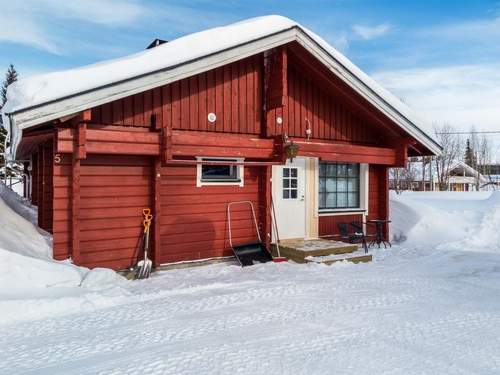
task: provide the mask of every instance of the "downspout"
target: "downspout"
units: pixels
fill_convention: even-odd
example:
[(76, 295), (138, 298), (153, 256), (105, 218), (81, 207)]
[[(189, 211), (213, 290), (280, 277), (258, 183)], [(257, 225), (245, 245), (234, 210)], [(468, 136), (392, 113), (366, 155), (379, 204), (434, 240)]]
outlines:
[(7, 187), (7, 164), (8, 166), (7, 157), (7, 149), (8, 139), (10, 136), (12, 128), (12, 126), (10, 123), (10, 130), (5, 138), (4, 143), (4, 150), (3, 154), (4, 160), (4, 183)]

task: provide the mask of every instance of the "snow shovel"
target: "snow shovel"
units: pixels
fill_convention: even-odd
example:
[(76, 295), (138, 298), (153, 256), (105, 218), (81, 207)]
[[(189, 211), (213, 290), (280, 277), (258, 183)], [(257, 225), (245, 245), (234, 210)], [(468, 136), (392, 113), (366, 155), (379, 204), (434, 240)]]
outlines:
[(143, 209), (143, 216), (144, 214), (143, 225), (144, 228), (143, 233), (144, 255), (143, 260), (139, 261), (137, 265), (138, 270), (136, 274), (136, 279), (144, 279), (149, 277), (151, 272), (152, 266), (152, 261), (148, 258), (149, 240), (149, 230), (153, 217), (149, 208), (145, 208), (147, 209)]
[[(237, 259), (242, 267), (249, 266), (258, 263), (264, 263), (272, 260), (271, 254), (267, 250), (261, 239), (252, 201), (238, 201), (228, 203), (227, 208), (228, 232), (230, 246), (232, 249)], [(249, 243), (238, 245), (234, 245), (232, 236), (231, 217), (231, 205), (247, 205), (250, 207), (255, 228), (258, 239)]]
[(279, 244), (280, 242), (278, 229), (278, 225), (276, 217), (276, 213), (273, 200), (271, 197), (271, 204), (270, 208), (272, 216), (271, 220), (273, 225), (272, 226), (275, 231), (276, 243), (277, 257), (273, 257), (273, 262), (286, 262), (289, 260), (285, 257), (282, 257), (280, 253), (280, 249)]

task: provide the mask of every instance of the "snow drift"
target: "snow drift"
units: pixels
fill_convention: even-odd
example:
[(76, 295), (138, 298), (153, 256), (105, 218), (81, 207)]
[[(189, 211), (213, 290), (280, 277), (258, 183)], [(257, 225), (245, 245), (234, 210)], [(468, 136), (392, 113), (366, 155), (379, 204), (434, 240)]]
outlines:
[(0, 182), (0, 227), (2, 231), (0, 235), (0, 297), (7, 295), (11, 296), (21, 289), (43, 288), (60, 286), (69, 287), (77, 287), (81, 286), (92, 289), (111, 283), (115, 283), (121, 279), (114, 271), (107, 269), (95, 269), (91, 271), (87, 268), (74, 266), (70, 261), (56, 261), (52, 259), (52, 243), (50, 234), (42, 230), (31, 222), (36, 219), (36, 209), (30, 205)]
[(431, 245), (440, 248), (465, 249), (475, 251), (500, 251), (500, 192), (404, 192), (400, 195), (391, 194), (390, 199), (391, 230), (393, 241), (397, 242), (406, 241), (410, 244), (417, 245)]
[(37, 216), (35, 207), (29, 205), (20, 197), (2, 183), (0, 183), (0, 226), (2, 230), (0, 237), (0, 248), (17, 254), (44, 259), (52, 259), (52, 247), (50, 234), (42, 230), (35, 225)]

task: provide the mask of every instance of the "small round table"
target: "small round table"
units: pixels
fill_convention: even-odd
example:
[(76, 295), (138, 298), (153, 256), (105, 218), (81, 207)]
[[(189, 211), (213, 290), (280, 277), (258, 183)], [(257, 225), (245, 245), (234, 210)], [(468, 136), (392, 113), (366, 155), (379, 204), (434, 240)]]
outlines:
[(386, 249), (388, 244), (390, 248), (391, 247), (392, 247), (391, 243), (388, 241), (384, 240), (383, 235), (383, 228), (384, 224), (387, 224), (391, 222), (390, 220), (386, 219), (373, 219), (366, 221), (369, 223), (374, 224), (376, 228), (376, 232), (375, 237), (371, 242), (370, 240), (369, 247), (370, 247), (376, 244), (377, 244), (379, 248), (382, 243)]

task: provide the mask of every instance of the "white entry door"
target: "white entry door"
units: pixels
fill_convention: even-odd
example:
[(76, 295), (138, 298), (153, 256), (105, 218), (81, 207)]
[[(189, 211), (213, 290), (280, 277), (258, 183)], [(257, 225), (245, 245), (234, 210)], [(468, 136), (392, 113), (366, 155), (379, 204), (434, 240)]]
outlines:
[[(273, 200), (275, 209), (278, 232), (280, 240), (287, 239), (305, 238), (306, 236), (305, 183), (306, 158), (295, 158), (293, 162), (287, 161), (286, 165), (282, 166), (273, 166), (273, 173), (272, 177), (273, 187)], [(276, 234), (273, 227), (273, 240), (276, 240)]]

